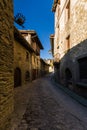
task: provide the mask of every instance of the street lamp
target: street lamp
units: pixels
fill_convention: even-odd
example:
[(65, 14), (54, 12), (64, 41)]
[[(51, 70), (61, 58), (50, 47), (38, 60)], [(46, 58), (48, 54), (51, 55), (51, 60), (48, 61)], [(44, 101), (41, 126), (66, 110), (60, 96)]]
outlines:
[(25, 20), (25, 16), (24, 18), (23, 14), (19, 13), (14, 17), (14, 20), (16, 23), (24, 28), (23, 23), (24, 25)]

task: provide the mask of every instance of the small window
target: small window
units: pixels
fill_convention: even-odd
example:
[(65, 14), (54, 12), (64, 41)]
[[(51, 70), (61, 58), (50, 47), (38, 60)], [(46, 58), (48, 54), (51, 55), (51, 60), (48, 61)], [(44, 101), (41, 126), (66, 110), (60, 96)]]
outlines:
[(58, 9), (58, 19), (60, 15), (60, 6)]
[(70, 19), (70, 0), (69, 1), (66, 7), (66, 21)]
[(69, 52), (70, 46), (70, 34), (66, 39), (66, 44), (67, 48), (66, 48)]
[(26, 60), (30, 59), (29, 58), (29, 54), (30, 53), (26, 52)]
[(58, 44), (57, 49), (59, 49), (59, 45)]
[(37, 60), (37, 66), (39, 63), (37, 58)]
[(36, 59), (34, 56), (34, 64), (36, 60)]

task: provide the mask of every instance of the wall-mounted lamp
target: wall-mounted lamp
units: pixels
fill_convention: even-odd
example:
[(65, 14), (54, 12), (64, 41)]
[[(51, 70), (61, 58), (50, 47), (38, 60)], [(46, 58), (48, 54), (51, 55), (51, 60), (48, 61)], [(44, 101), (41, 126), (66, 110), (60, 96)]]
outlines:
[(16, 23), (24, 28), (23, 23), (24, 25), (25, 20), (25, 16), (24, 18), (23, 14), (19, 13), (14, 17), (14, 20)]

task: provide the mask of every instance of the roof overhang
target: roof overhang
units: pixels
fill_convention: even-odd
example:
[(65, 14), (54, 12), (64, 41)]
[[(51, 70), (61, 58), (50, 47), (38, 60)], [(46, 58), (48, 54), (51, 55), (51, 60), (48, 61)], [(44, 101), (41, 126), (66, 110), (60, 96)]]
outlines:
[(40, 49), (44, 49), (38, 36), (36, 32), (37, 31), (31, 30), (21, 30), (19, 31), (23, 34), (30, 34), (31, 36), (32, 41), (35, 41), (38, 45), (40, 48)]
[(34, 51), (31, 47), (27, 41), (21, 34), (19, 30), (14, 26), (14, 36), (15, 40), (16, 40), (23, 46), (28, 50), (34, 52)]

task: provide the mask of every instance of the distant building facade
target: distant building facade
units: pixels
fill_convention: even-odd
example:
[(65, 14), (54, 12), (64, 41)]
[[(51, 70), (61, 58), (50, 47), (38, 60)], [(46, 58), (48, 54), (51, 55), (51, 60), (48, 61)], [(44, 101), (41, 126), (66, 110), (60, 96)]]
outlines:
[(55, 12), (55, 28), (54, 41), (52, 40), (53, 38), (51, 34), (51, 43), (53, 51), (54, 60), (54, 64), (56, 69), (56, 78), (59, 79), (60, 83), (64, 85), (64, 86), (68, 86), (71, 89), (75, 91), (78, 91), (79, 93), (80, 94), (86, 97), (87, 97), (87, 87), (86, 89), (87, 83), (87, 43), (87, 27), (86, 23), (87, 19), (87, 1), (85, 0), (79, 1), (81, 0), (54, 0), (53, 6), (52, 7), (52, 11)]
[(17, 30), (14, 26), (14, 40), (15, 38), (14, 43), (14, 87), (22, 86), (24, 84), (29, 83), (27, 82), (32, 81), (32, 56), (34, 52), (34, 51), (26, 40), (21, 34), (19, 31), (20, 30)]
[(31, 73), (32, 77), (32, 81), (33, 80), (39, 77), (40, 77), (40, 50), (44, 48), (43, 47), (37, 34), (34, 30), (20, 30), (20, 31), (22, 35), (27, 41), (31, 47), (34, 51), (32, 54), (31, 59), (32, 68), (31, 66), (32, 75)]
[(40, 61), (40, 72), (41, 76), (43, 76), (49, 73), (49, 69), (50, 65), (44, 60), (41, 58)]
[(40, 71), (41, 67), (40, 69), (40, 49), (43, 49), (43, 47), (35, 31), (31, 30), (31, 31), (24, 30), (20, 30), (20, 31), (15, 28), (14, 29), (14, 36), (15, 40), (14, 45), (14, 87), (22, 86), (22, 85), (27, 83), (41, 76)]
[(14, 38), (13, 29), (14, 31), (13, 24), (13, 5), (11, 0), (5, 0), (7, 1), (0, 0), (0, 130), (6, 130), (7, 126), (8, 128), (9, 118), (10, 116), (13, 111), (14, 107), (13, 91), (14, 83), (13, 74), (14, 76), (13, 64), (13, 60), (14, 56), (13, 52)]
[(53, 60), (54, 59), (44, 59), (44, 60), (49, 66), (49, 72), (53, 72), (54, 71)]

